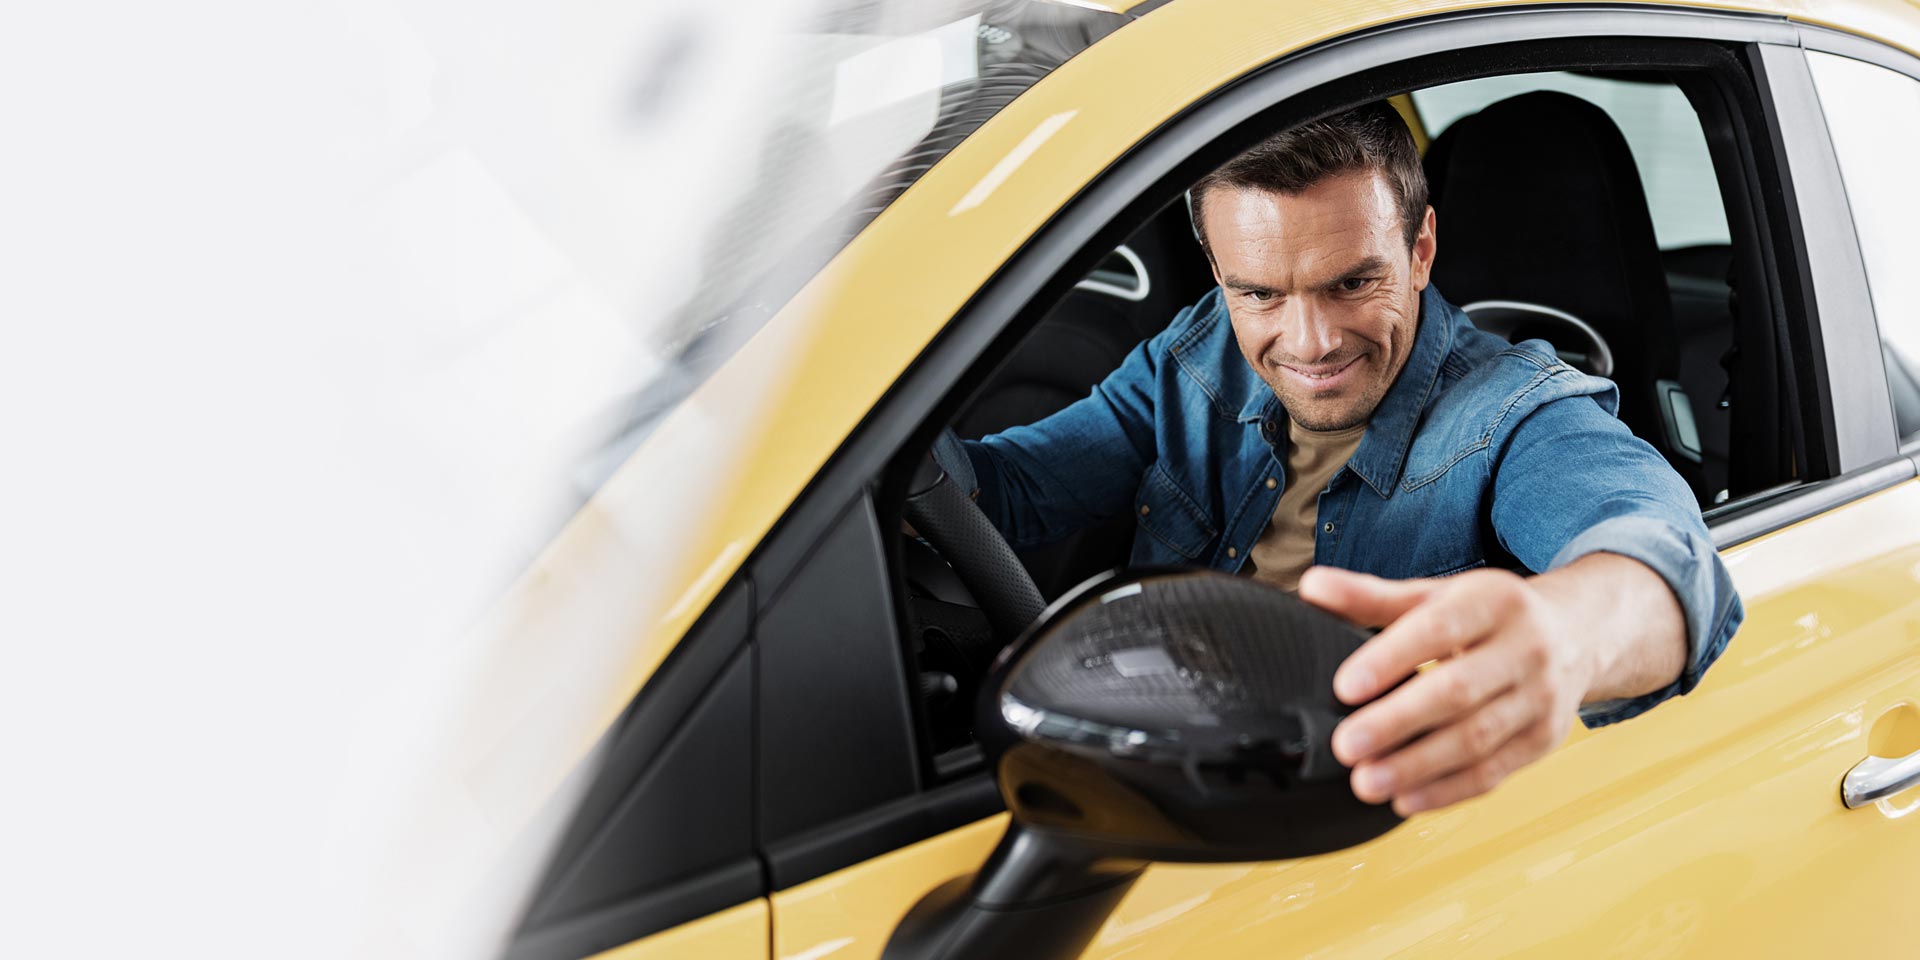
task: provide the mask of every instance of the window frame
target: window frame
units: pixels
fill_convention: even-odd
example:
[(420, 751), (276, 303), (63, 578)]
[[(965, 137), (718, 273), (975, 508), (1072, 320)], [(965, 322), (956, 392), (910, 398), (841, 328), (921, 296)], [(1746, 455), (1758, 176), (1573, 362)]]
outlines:
[[(1818, 303), (1808, 334), (1826, 399), (1820, 414), (1829, 422), (1830, 455), (1837, 467), (1829, 479), (1764, 492), (1705, 514), (1717, 547), (1723, 550), (1916, 477), (1920, 448), (1901, 450), (1893, 424), (1878, 329), (1852, 213), (1805, 50), (1817, 50), (1875, 63), (1920, 81), (1920, 60), (1872, 40), (1823, 27), (1793, 24), (1793, 46), (1760, 46), (1766, 69), (1758, 74), (1773, 105), (1773, 132), (1791, 175), (1785, 183), (1804, 229), (1802, 250)], [(1834, 369), (1876, 371), (1877, 375), (1842, 378), (1836, 386), (1827, 375)]]

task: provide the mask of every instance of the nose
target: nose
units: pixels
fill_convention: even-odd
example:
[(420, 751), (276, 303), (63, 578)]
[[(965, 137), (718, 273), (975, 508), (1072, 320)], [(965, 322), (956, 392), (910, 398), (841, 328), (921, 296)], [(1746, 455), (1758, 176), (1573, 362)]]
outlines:
[(1282, 327), (1283, 349), (1298, 361), (1309, 364), (1318, 362), (1335, 354), (1343, 343), (1340, 330), (1323, 311), (1316, 308), (1310, 297), (1298, 297), (1287, 305), (1288, 315)]

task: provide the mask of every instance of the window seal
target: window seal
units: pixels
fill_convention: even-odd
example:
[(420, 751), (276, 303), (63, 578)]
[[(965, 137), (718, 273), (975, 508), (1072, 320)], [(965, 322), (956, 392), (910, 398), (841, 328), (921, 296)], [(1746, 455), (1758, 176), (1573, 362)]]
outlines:
[(1728, 549), (1915, 478), (1917, 471), (1916, 459), (1908, 456), (1896, 456), (1831, 479), (1802, 484), (1777, 493), (1756, 495), (1726, 515), (1717, 515), (1707, 522), (1717, 551)]

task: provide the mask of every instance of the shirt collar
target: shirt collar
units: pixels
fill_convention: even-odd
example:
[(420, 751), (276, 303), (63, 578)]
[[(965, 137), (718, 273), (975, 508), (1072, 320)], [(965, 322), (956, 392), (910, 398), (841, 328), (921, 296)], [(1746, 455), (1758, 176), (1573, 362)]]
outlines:
[(1462, 320), (1457, 310), (1443, 299), (1431, 282), (1422, 293), (1415, 340), (1407, 362), (1375, 411), (1364, 437), (1346, 466), (1365, 481), (1381, 498), (1388, 498), (1398, 482), (1417, 429), (1454, 338), (1456, 324)]

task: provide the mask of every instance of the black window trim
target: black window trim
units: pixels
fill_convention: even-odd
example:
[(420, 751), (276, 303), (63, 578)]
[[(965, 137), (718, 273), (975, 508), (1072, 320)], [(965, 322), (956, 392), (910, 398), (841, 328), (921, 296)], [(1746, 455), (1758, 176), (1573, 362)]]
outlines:
[[(1920, 84), (1920, 57), (1871, 39), (1825, 26), (1803, 25), (1798, 28), (1803, 49), (1831, 54), (1872, 64), (1893, 71)], [(1901, 447), (1901, 453), (1920, 462), (1920, 440), (1916, 440)], [(1826, 130), (1823, 113), (1822, 131)], [(1858, 238), (1857, 231), (1855, 235), (1857, 248)], [(1850, 215), (1851, 205), (1849, 200), (1848, 210)], [(1876, 333), (1878, 316), (1876, 312)]]
[[(551, 842), (539, 881), (531, 888), (503, 957), (507, 960), (564, 960), (591, 955), (767, 895), (766, 870), (756, 842), (746, 844), (742, 853), (689, 874), (665, 879), (658, 887), (635, 892), (585, 913), (556, 918), (542, 917), (543, 908), (609, 830), (626, 819), (645, 823), (649, 813), (642, 790), (649, 776), (676, 739), (686, 734), (701, 710), (734, 671), (745, 670), (751, 679), (755, 650), (752, 634), (756, 590), (751, 578), (742, 576), (723, 587), (630, 703), (547, 802), (552, 808), (533, 820), (536, 825), (556, 819), (565, 826)], [(717, 823), (660, 823), (662, 830), (729, 831), (732, 825)], [(751, 741), (758, 701), (750, 693), (740, 698), (747, 712), (748, 754), (758, 752)], [(749, 760), (741, 787), (753, 802), (757, 764)], [(541, 838), (531, 834), (522, 842), (537, 843)]]
[[(1194, 159), (1203, 147), (1225, 137), (1236, 127), (1279, 109), (1308, 110), (1308, 94), (1340, 86), (1348, 98), (1386, 95), (1388, 89), (1366, 92), (1398, 62), (1510, 43), (1545, 45), (1576, 37), (1700, 40), (1737, 44), (1797, 45), (1795, 25), (1776, 16), (1685, 9), (1581, 6), (1489, 9), (1415, 19), (1374, 28), (1288, 54), (1226, 87), (1172, 120), (1098, 176), (1029, 240), (956, 316), (894, 385), (799, 498), (775, 532), (823, 532), (833, 515), (862, 488), (877, 490), (883, 511), (896, 507), (877, 480), (900, 451), (930, 445), (933, 432), (965, 402), (968, 390), (955, 389), (984, 355), (1005, 357), (1031, 304), (1052, 302), (1106, 249), (1123, 238), (1127, 225), (1144, 222), (1156, 206), (1146, 198), (1173, 194), (1172, 185), (1197, 179), (1207, 162)], [(887, 835), (889, 849), (932, 837), (998, 812), (1001, 803), (981, 773), (927, 790), (864, 816), (866, 829)], [(803, 864), (795, 862), (770, 886), (778, 891), (865, 860), (876, 853), (870, 838), (832, 823), (808, 844)], [(1357, 72), (1368, 76), (1345, 84)]]
[(1764, 45), (1760, 51), (1765, 68), (1762, 75), (1778, 117), (1775, 133), (1792, 178), (1785, 185), (1798, 209), (1817, 305), (1819, 342), (1814, 354), (1824, 358), (1823, 380), (1834, 427), (1832, 437), (1840, 474), (1848, 473), (1884, 458), (1895, 449), (1887, 386), (1882, 377), (1826, 377), (1825, 372), (1864, 369), (1857, 364), (1870, 356), (1875, 371), (1881, 368), (1881, 351), (1867, 286), (1867, 278), (1836, 157), (1826, 131), (1825, 119), (1803, 49)]

